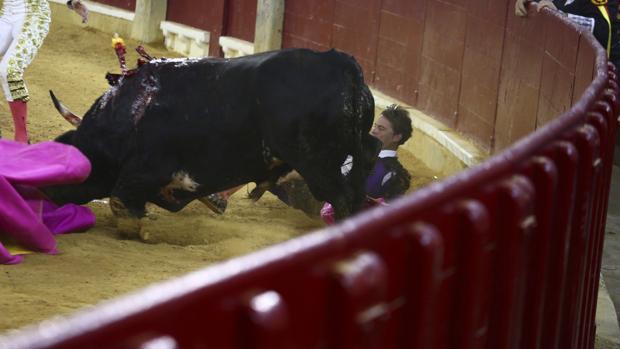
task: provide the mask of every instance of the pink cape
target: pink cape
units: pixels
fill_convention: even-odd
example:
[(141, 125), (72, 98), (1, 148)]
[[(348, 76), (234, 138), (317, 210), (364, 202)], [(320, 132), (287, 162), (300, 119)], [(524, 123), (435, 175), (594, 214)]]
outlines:
[[(91, 169), (88, 159), (74, 147), (54, 142), (44, 142), (31, 145), (0, 139), (0, 238), (13, 242), (26, 249), (38, 252), (56, 253), (56, 243), (54, 235), (77, 230), (83, 230), (93, 226), (95, 219), (94, 215), (88, 208), (71, 204), (59, 207), (48, 200), (38, 191), (37, 187), (59, 184), (77, 183), (85, 180)], [(0, 264), (15, 264), (21, 262), (24, 257), (17, 255), (12, 255), (0, 241)]]

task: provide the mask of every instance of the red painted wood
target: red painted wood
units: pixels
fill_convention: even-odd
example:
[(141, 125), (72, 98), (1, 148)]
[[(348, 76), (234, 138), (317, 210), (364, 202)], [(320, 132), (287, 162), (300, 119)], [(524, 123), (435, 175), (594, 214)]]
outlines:
[[(595, 53), (591, 50), (579, 50), (577, 53), (577, 60), (575, 72), (575, 82), (573, 95), (573, 99), (572, 103), (574, 103), (581, 98), (583, 93), (592, 81), (593, 75), (595, 72), (595, 61), (596, 57)], [(580, 37), (580, 43), (587, 41), (582, 37)]]
[(431, 348), (436, 338), (435, 328), (439, 319), (435, 311), (436, 307), (441, 300), (438, 295), (441, 280), (440, 273), (444, 250), (443, 238), (434, 226), (423, 223), (418, 223), (408, 228), (409, 240), (411, 251), (409, 258), (412, 272), (407, 279), (407, 288), (405, 309), (402, 326), (403, 346), (411, 348)]
[(529, 223), (534, 225), (531, 248), (529, 252), (527, 269), (531, 271), (528, 276), (525, 303), (525, 308), (529, 310), (525, 311), (522, 346), (534, 349), (540, 348), (543, 334), (543, 318), (545, 306), (545, 295), (549, 286), (549, 267), (552, 262), (550, 257), (552, 245), (560, 243), (563, 241), (554, 239), (554, 222), (557, 218), (556, 214), (559, 203), (556, 199), (558, 195), (558, 171), (556, 166), (550, 158), (543, 156), (538, 156), (531, 159), (525, 166), (522, 173), (532, 181), (536, 195), (534, 220)]
[(498, 99), (498, 90), (504, 41), (504, 28), (508, 10), (508, 2), (504, 1), (491, 2), (484, 0), (476, 0), (468, 2), (466, 37), (466, 43), (463, 58), (462, 76), (458, 108), (457, 130), (468, 135), (484, 149), (490, 150), (493, 144), (493, 140)]
[[(619, 88), (617, 82), (616, 69), (614, 65), (608, 63), (609, 73), (610, 71), (609, 86), (605, 91), (603, 100), (595, 103), (594, 109), (596, 113), (600, 113), (604, 118), (607, 131), (606, 136), (600, 140), (608, 145), (601, 145), (603, 152), (601, 157), (603, 163), (602, 174), (603, 178), (599, 182), (601, 189), (599, 200), (601, 204), (598, 220), (599, 229), (597, 233), (599, 241), (593, 257), (592, 283), (592, 289), (598, 286), (599, 282), (602, 259), (602, 251), (603, 247), (606, 221), (606, 216), (613, 163), (614, 152), (616, 135), (619, 120), (617, 116), (620, 109), (620, 101), (618, 97)], [(589, 318), (589, 323), (591, 330), (584, 344), (589, 348), (593, 348), (595, 337), (596, 328), (592, 325), (595, 317), (596, 311), (597, 294), (593, 293)], [(597, 121), (600, 126), (597, 129), (600, 134), (604, 134), (604, 128), (601, 122)]]
[[(604, 163), (608, 158), (599, 157), (594, 160), (593, 167), (594, 175), (591, 181), (595, 181), (593, 192), (593, 203), (590, 227), (590, 236), (586, 260), (586, 285), (582, 312), (584, 316), (583, 326), (581, 328), (581, 342), (580, 346), (584, 347), (589, 338), (592, 328), (595, 327), (594, 322), (594, 318), (598, 293), (599, 270), (597, 260), (602, 257), (602, 245), (604, 237), (604, 229), (605, 223), (601, 218), (604, 204), (607, 200), (607, 196), (603, 197), (605, 191), (602, 178), (605, 174)], [(608, 149), (609, 141), (606, 136), (608, 132), (606, 117), (598, 112), (589, 112), (587, 120), (589, 125), (593, 126), (600, 136), (600, 154), (603, 155), (607, 153), (602, 149)], [(609, 105), (607, 110), (611, 111)]]
[(493, 289), (491, 297), (491, 311), (489, 323), (489, 330), (488, 347), (493, 348), (519, 349), (522, 335), (528, 260), (528, 251), (531, 247), (533, 226), (531, 221), (534, 217), (534, 189), (531, 182), (525, 177), (517, 175), (498, 183), (495, 187), (490, 188), (491, 199), (495, 210), (491, 230), (496, 234), (497, 244), (497, 249), (493, 263)]
[(375, 73), (375, 65), (377, 46), (377, 38), (379, 26), (379, 18), (380, 0), (365, 0), (361, 1), (349, 0), (334, 0), (332, 38), (331, 46), (351, 54), (355, 57), (363, 69), (366, 81), (373, 81)]
[(421, 74), (419, 82), (418, 108), (454, 128), (457, 121), (462, 69), (462, 58), (464, 53), (467, 22), (467, 11), (461, 7), (434, 0), (429, 0), (427, 7), (421, 64)]
[(578, 156), (577, 150), (573, 144), (565, 141), (553, 143), (544, 154), (553, 160), (556, 167), (561, 174), (558, 178), (556, 203), (557, 207), (555, 218), (550, 229), (553, 242), (550, 246), (549, 259), (548, 287), (545, 294), (542, 325), (543, 323), (541, 348), (557, 349), (559, 345), (561, 321), (563, 314), (565, 294), (564, 287), (567, 277), (567, 271), (570, 241), (571, 223), (575, 205), (576, 175)]
[(330, 300), (328, 304), (330, 313), (329, 322), (329, 343), (332, 348), (380, 348), (385, 330), (384, 322), (385, 311), (389, 310), (389, 302), (387, 298), (387, 270), (380, 256), (376, 254), (367, 252), (362, 252), (348, 259), (335, 262), (331, 271), (332, 284)]
[(539, 127), (569, 109), (573, 101), (573, 86), (575, 78), (574, 72), (576, 68), (578, 46), (580, 34), (574, 27), (557, 25), (562, 19), (558, 17), (551, 17), (545, 24), (546, 37), (540, 84), (540, 90), (536, 122), (536, 126)]
[(505, 35), (498, 94), (499, 98), (494, 131), (494, 139), (493, 150), (498, 151), (504, 149), (515, 141), (535, 129), (538, 107), (544, 50), (545, 31), (546, 27), (541, 17), (533, 17), (524, 22), (512, 14), (507, 16), (507, 21)]
[(414, 2), (392, 0), (383, 2), (380, 11), (380, 23), (378, 35), (378, 43), (376, 55), (376, 66), (374, 82), (375, 86), (398, 99), (410, 102), (412, 90), (408, 89), (406, 72), (410, 69), (408, 57), (408, 52), (411, 47), (420, 47), (422, 40), (422, 32), (413, 20)]
[(131, 12), (135, 11), (136, 4), (136, 0), (93, 0), (93, 2), (101, 3), (102, 4), (120, 8)]
[(283, 47), (306, 47), (321, 50), (326, 50), (332, 47), (333, 14), (334, 8), (334, 0), (318, 0), (314, 1), (296, 0), (289, 0), (286, 2), (283, 29)]
[(242, 312), (241, 319), (238, 329), (238, 336), (241, 343), (241, 347), (246, 348), (269, 349), (290, 348), (295, 341), (291, 336), (290, 321), (291, 314), (289, 312), (286, 302), (280, 293), (271, 290), (249, 292), (242, 307)]
[(226, 4), (226, 21), (223, 35), (239, 38), (250, 42), (254, 42), (255, 29), (257, 9), (257, 0), (228, 0)]
[(166, 20), (183, 24), (210, 32), (210, 42), (209, 55), (214, 56), (221, 56), (221, 50), (219, 44), (219, 37), (223, 35), (226, 15), (226, 8), (227, 0), (206, 0), (202, 1), (186, 0), (167, 0), (167, 7)]
[(576, 206), (571, 225), (570, 249), (569, 253), (568, 276), (566, 284), (566, 296), (564, 306), (564, 313), (561, 330), (560, 348), (577, 348), (580, 339), (579, 330), (583, 320), (582, 306), (584, 299), (586, 260), (592, 210), (592, 192), (594, 183), (592, 182), (594, 161), (598, 156), (599, 136), (597, 130), (588, 125), (577, 128), (571, 138), (579, 152), (578, 174), (576, 196)]
[(496, 248), (496, 238), (491, 231), (489, 210), (479, 201), (467, 200), (458, 204), (455, 210), (455, 218), (461, 236), (458, 261), (457, 292), (451, 328), (449, 334), (451, 348), (474, 349), (486, 348), (489, 325), (490, 297), (493, 289), (492, 262)]

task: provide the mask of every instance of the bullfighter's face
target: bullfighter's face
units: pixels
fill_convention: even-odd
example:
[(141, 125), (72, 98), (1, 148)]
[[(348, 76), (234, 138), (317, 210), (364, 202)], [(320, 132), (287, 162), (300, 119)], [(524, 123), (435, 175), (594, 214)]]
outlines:
[(372, 130), (371, 128), (370, 134), (375, 137), (381, 141), (383, 150), (396, 150), (403, 135), (395, 133), (391, 123), (388, 119), (381, 115), (374, 124)]

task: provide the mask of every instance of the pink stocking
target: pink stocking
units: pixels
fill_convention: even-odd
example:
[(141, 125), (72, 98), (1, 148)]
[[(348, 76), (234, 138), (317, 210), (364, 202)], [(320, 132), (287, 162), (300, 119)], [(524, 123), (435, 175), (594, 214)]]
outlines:
[(8, 102), (12, 115), (14, 123), (15, 131), (15, 141), (24, 143), (28, 143), (28, 136), (26, 124), (27, 114), (27, 103), (21, 100), (16, 100)]

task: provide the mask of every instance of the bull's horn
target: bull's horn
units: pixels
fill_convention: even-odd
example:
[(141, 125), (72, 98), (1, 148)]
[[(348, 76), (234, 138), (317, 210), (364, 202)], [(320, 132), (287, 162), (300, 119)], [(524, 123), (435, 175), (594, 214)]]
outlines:
[(74, 126), (77, 127), (81, 124), (82, 120), (81, 118), (73, 113), (58, 100), (52, 91), (51, 89), (50, 91), (50, 95), (55, 107), (64, 118), (70, 123)]

